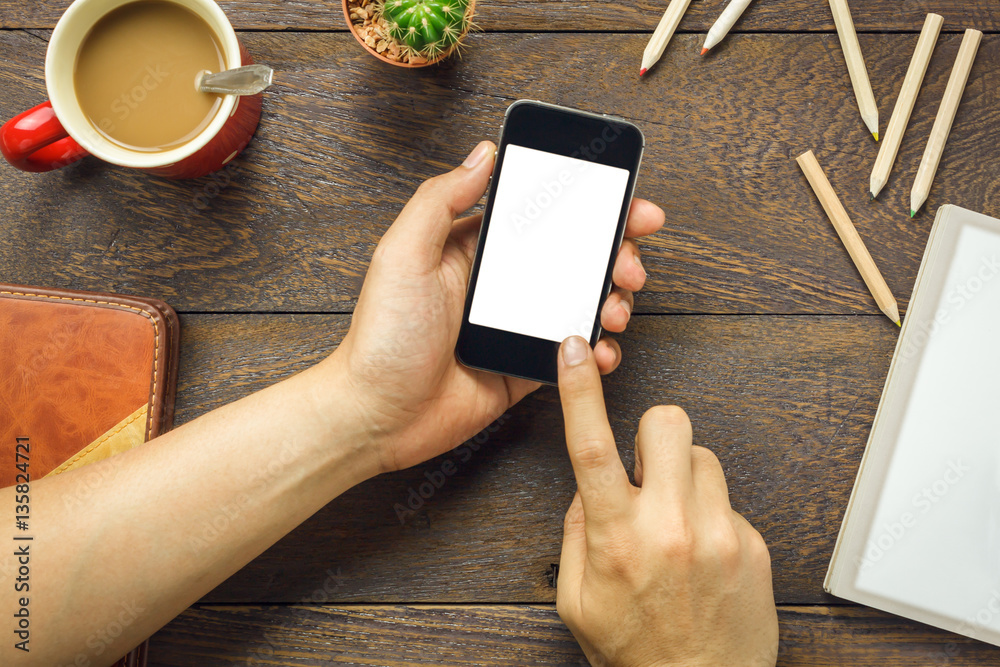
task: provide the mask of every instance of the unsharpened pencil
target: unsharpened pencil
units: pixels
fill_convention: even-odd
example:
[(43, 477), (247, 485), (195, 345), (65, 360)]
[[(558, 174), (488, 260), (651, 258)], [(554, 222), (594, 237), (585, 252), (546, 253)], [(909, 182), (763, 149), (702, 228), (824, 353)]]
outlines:
[(914, 217), (927, 199), (965, 89), (982, 37), (982, 32), (968, 28), (965, 33), (953, 67), (911, 191), (910, 216)]
[(919, 37), (884, 137), (870, 178), (870, 198), (875, 199), (886, 184), (895, 161), (916, 100), (943, 24), (943, 19), (940, 15), (929, 13), (926, 17), (925, 22)]
[(878, 111), (877, 107), (853, 22), (847, 0), (829, 0), (838, 35), (845, 58), (860, 113), (864, 122), (877, 142), (879, 138)]
[(897, 303), (889, 288), (877, 267), (817, 160), (811, 149), (795, 159), (804, 173), (827, 215), (880, 309), (892, 321), (901, 327)]
[(706, 37), (701, 53), (704, 56), (711, 49), (724, 39), (746, 9), (753, 0), (732, 0), (710, 29)]
[(661, 19), (644, 51), (640, 71), (640, 76), (644, 75), (660, 58), (678, 26), (692, 0), (671, 0), (669, 6)]

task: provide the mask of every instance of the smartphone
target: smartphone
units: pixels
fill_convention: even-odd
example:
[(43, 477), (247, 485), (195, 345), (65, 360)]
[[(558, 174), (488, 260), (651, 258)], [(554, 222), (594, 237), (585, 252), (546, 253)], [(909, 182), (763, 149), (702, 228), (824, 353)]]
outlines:
[(612, 272), (623, 234), (644, 146), (644, 137), (637, 126), (621, 119), (523, 99), (507, 108), (469, 284), (456, 353), (460, 362), (472, 368), (553, 384), (557, 381), (557, 353), (563, 339), (577, 334), (595, 345), (601, 335), (600, 310), (612, 287)]

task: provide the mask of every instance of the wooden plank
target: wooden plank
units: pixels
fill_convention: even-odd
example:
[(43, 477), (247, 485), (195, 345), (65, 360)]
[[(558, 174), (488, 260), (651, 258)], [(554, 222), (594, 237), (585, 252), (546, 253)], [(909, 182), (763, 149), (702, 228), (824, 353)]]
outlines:
[[(831, 599), (820, 588), (875, 411), (898, 330), (881, 315), (869, 317), (762, 317), (638, 316), (621, 342), (625, 362), (605, 383), (608, 408), (626, 467), (631, 471), (633, 438), (642, 413), (655, 404), (678, 403), (691, 415), (697, 442), (716, 451), (727, 471), (733, 505), (761, 531), (770, 546), (777, 600), (782, 603), (823, 603)], [(565, 450), (558, 396), (554, 388), (544, 388), (510, 411), (496, 431), (478, 436), (465, 446), (415, 468), (370, 480), (334, 501), (207, 596), (206, 602), (294, 602), (310, 592), (320, 572), (341, 570), (343, 580), (331, 599), (340, 602), (548, 602), (554, 600), (550, 567), (559, 561), (563, 515), (576, 488)], [(180, 424), (315, 363), (338, 344), (350, 322), (345, 315), (184, 315), (177, 420)], [(443, 481), (438, 471), (450, 459), (459, 471)], [(191, 526), (193, 536), (211, 539), (213, 527)]]
[[(612, 0), (585, 0), (569, 3), (558, 0), (481, 0), (477, 5), (477, 23), (483, 30), (550, 31), (652, 31), (666, 4), (661, 1), (645, 0), (623, 3)], [(858, 31), (918, 31), (927, 12), (932, 10), (945, 16), (947, 31), (972, 26), (985, 31), (1000, 31), (1000, 8), (991, 0), (938, 0), (929, 6), (926, 2), (901, 3), (896, 0), (867, 0), (853, 8)], [(339, 0), (221, 0), (220, 4), (227, 13), (233, 25), (240, 29), (295, 30), (346, 30)], [(833, 31), (833, 21), (827, 4), (805, 0), (788, 0), (779, 4), (763, 2), (753, 3), (736, 27), (736, 31)], [(41, 0), (27, 4), (16, 0), (1, 0), (0, 5), (0, 28), (52, 28), (70, 0)], [(726, 5), (724, 0), (694, 2), (680, 25), (680, 31), (707, 31)]]
[[(470, 605), (308, 605), (294, 606), (194, 606), (151, 638), (150, 667), (175, 667), (250, 664), (293, 667), (348, 664), (393, 667), (424, 665), (464, 667), (469, 665), (586, 667), (590, 665), (552, 606)], [(848, 606), (779, 606), (780, 633), (778, 667), (805, 666), (879, 665), (887, 667), (971, 666), (1000, 665), (1000, 648), (867, 608)]]
[[(176, 183), (87, 160), (56, 174), (23, 174), (5, 166), (0, 170), (1, 264), (9, 281), (161, 295), (182, 311), (351, 311), (373, 246), (420, 180), (458, 163), (479, 138), (496, 136), (506, 105), (522, 96), (623, 115), (641, 124), (649, 143), (637, 193), (665, 205), (669, 215), (666, 229), (644, 245), (650, 285), (637, 300), (637, 312), (726, 313), (875, 313), (875, 305), (792, 159), (808, 148), (814, 149), (893, 291), (905, 306), (935, 209), (946, 202), (995, 214), (1000, 175), (991, 166), (1000, 132), (1000, 41), (985, 39), (925, 214), (911, 222), (905, 199), (961, 36), (943, 36), (929, 71), (892, 179), (875, 204), (864, 193), (877, 149), (852, 108), (851, 89), (835, 35), (734, 35), (707, 59), (697, 57), (698, 36), (680, 34), (648, 82), (632, 75), (646, 39), (643, 35), (510, 34), (474, 35), (465, 59), (425, 73), (380, 66), (344, 34), (249, 33), (243, 36), (258, 59), (276, 66), (278, 84), (267, 93), (262, 124), (249, 150), (221, 175)], [(44, 38), (19, 31), (0, 33), (1, 117), (8, 117), (43, 100)], [(905, 72), (916, 35), (861, 35), (883, 114), (887, 116)], [(551, 74), (541, 77), (537, 63), (563, 53)]]

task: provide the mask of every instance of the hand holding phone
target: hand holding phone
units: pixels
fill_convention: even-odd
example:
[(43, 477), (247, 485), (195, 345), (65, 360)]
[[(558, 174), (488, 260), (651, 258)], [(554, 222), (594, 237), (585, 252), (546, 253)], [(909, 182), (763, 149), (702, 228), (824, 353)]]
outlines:
[[(459, 167), (423, 182), (380, 241), (373, 255), (346, 337), (333, 355), (318, 368), (329, 388), (347, 386), (351, 390), (338, 392), (339, 399), (352, 406), (378, 440), (368, 449), (386, 471), (406, 468), (448, 451), (490, 425), (539, 384), (530, 381), (471, 369), (458, 363), (455, 352), (480, 226), (480, 215), (456, 219), (457, 214), (475, 205), (485, 194), (493, 171), (496, 145), (482, 141)], [(638, 251), (632, 240), (625, 240), (614, 271), (615, 290), (603, 312), (602, 324), (610, 331), (624, 331), (627, 319), (619, 300), (642, 286), (644, 275), (634, 261)], [(663, 225), (664, 211), (646, 200), (633, 201), (625, 235), (633, 238), (653, 233)], [(602, 373), (613, 371), (622, 358), (613, 339), (605, 337), (594, 350)], [(551, 298), (544, 285), (537, 285), (535, 299)]]
[(601, 334), (601, 309), (611, 290), (616, 258), (623, 237), (644, 143), (639, 128), (622, 120), (529, 101), (519, 101), (508, 108), (471, 275), (457, 354), (462, 363), (473, 368), (554, 384), (556, 380), (556, 358), (559, 344), (570, 335), (580, 335), (596, 346)]

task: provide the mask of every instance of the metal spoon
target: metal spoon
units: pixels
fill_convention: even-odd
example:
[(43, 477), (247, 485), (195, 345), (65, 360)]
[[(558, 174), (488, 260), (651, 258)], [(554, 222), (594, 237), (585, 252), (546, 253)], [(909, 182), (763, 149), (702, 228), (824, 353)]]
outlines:
[(263, 65), (256, 64), (248, 66), (240, 67), (216, 73), (212, 73), (207, 70), (200, 73), (196, 78), (195, 85), (200, 92), (242, 95), (251, 95), (259, 93), (271, 85), (273, 78), (273, 69)]

